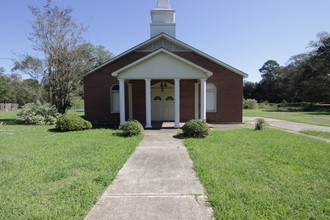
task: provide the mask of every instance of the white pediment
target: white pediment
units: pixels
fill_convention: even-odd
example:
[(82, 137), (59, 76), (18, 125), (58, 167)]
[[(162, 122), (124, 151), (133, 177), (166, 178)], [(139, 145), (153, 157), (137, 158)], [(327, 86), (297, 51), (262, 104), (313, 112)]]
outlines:
[(160, 49), (134, 62), (127, 66), (112, 73), (112, 75), (117, 77), (120, 79), (173, 79), (177, 78), (182, 79), (196, 79), (207, 78), (213, 74), (207, 70), (164, 49)]
[(211, 56), (206, 54), (199, 50), (175, 38), (169, 36), (163, 33), (138, 45), (115, 57), (111, 59), (99, 66), (94, 68), (84, 75), (84, 77), (87, 76), (104, 67), (111, 64), (113, 62), (132, 52), (152, 52), (161, 48), (164, 48), (170, 51), (191, 51), (201, 56), (206, 58), (211, 61), (230, 70), (239, 75), (243, 76), (245, 79), (249, 75), (245, 73), (219, 60), (218, 60)]

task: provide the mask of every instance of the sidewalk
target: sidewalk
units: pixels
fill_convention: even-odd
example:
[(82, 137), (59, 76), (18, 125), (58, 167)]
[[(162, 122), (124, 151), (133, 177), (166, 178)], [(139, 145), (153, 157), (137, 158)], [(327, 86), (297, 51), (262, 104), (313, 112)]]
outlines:
[[(268, 118), (264, 118), (266, 122), (271, 126), (287, 131), (287, 132), (308, 137), (319, 140), (324, 141), (330, 144), (330, 140), (328, 139), (323, 138), (310, 135), (306, 134), (300, 133), (300, 131), (307, 130), (319, 131), (326, 132), (330, 132), (330, 127), (301, 123), (297, 123), (283, 120)], [(243, 122), (249, 124), (254, 123), (257, 118), (262, 118), (264, 117), (243, 117)]]
[[(330, 132), (330, 127), (316, 125), (301, 123), (297, 123), (283, 120), (268, 118), (264, 118), (269, 125), (281, 128), (295, 131), (310, 130), (319, 131)], [(258, 118), (262, 118), (264, 117), (243, 117), (243, 121), (246, 122), (253, 122)]]
[(180, 140), (173, 137), (177, 132), (176, 128), (166, 130), (146, 130), (144, 139), (118, 174), (112, 185), (110, 185), (96, 204), (85, 218), (86, 220), (97, 219), (193, 219), (199, 220), (206, 219), (213, 219), (213, 214), (212, 210), (207, 204), (207, 200), (204, 194), (203, 189), (193, 170), (192, 163), (186, 149)]

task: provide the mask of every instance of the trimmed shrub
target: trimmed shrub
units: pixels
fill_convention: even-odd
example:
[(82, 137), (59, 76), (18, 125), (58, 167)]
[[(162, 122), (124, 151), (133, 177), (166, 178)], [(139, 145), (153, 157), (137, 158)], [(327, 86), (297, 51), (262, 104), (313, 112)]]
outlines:
[(243, 108), (246, 109), (257, 109), (258, 107), (258, 105), (257, 100), (253, 99), (245, 99), (247, 100), (243, 100)]
[(35, 103), (29, 103), (24, 105), (21, 109), (17, 116), (19, 116), (17, 120), (27, 125), (48, 125), (55, 124), (57, 120), (57, 119), (60, 115), (55, 107), (48, 103), (46, 103), (42, 104), (39, 100)]
[(134, 121), (126, 121), (122, 123), (121, 124), (119, 128), (121, 130), (122, 130), (124, 136), (136, 136), (142, 134), (143, 134), (144, 130), (143, 125), (142, 127), (141, 123), (136, 120), (132, 120)]
[(56, 128), (61, 131), (70, 131), (83, 130), (92, 128), (92, 124), (88, 121), (78, 116), (78, 115), (66, 113), (58, 118), (56, 125)]
[(262, 118), (258, 118), (256, 121), (255, 126), (255, 130), (263, 130), (266, 126), (267, 125), (266, 121)]
[(194, 119), (185, 123), (183, 127), (182, 126), (183, 134), (186, 137), (199, 138), (203, 138), (207, 137), (210, 133), (210, 129), (207, 123), (203, 120), (200, 120)]

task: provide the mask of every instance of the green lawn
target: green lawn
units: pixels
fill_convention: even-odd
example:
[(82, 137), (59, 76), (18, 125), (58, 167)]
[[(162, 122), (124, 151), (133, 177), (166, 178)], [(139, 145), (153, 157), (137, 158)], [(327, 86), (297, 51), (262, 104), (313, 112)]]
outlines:
[(205, 139), (188, 139), (184, 140), (197, 173), (206, 190), (206, 192), (217, 219), (330, 219), (330, 144), (324, 142), (274, 129), (267, 128), (263, 131), (255, 131), (251, 129), (219, 130), (212, 131), (212, 135)]
[(83, 219), (102, 193), (111, 182), (143, 137), (122, 138), (116, 130), (96, 129), (74, 132), (60, 133), (49, 130), (55, 126), (35, 126), (15, 125), (16, 112), (0, 112), (0, 121), (4, 121), (8, 125), (3, 125), (0, 130), (16, 130), (12, 132), (0, 132), (0, 219)]
[(322, 119), (322, 117), (326, 117), (330, 118), (330, 113), (328, 112), (278, 112), (269, 110), (261, 109), (244, 109), (243, 114), (244, 117), (265, 117), (278, 119), (290, 121), (294, 122), (312, 124), (317, 125), (326, 126), (330, 127), (330, 120)]
[(306, 130), (302, 131), (299, 132), (310, 135), (319, 137), (327, 139), (330, 139), (330, 132), (312, 131), (314, 130)]

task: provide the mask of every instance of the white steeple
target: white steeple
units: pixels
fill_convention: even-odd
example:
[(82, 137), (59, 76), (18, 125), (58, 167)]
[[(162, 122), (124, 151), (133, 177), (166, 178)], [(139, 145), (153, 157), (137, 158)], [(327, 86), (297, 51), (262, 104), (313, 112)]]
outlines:
[(157, 4), (157, 8), (151, 10), (151, 15), (152, 23), (150, 24), (151, 30), (151, 37), (153, 37), (161, 33), (165, 33), (175, 38), (176, 33), (175, 14), (175, 10), (171, 9), (170, 6), (169, 0), (158, 0)]
[(159, 9), (170, 9), (170, 7), (169, 0), (158, 0), (157, 7)]

